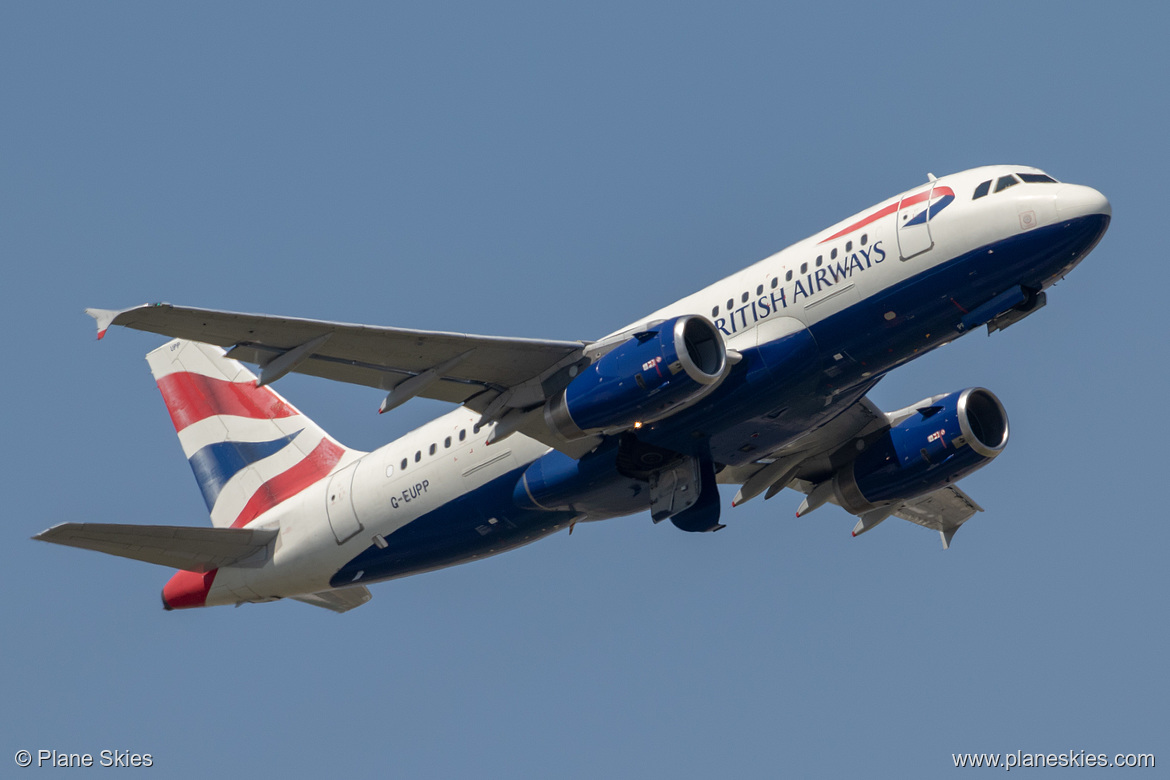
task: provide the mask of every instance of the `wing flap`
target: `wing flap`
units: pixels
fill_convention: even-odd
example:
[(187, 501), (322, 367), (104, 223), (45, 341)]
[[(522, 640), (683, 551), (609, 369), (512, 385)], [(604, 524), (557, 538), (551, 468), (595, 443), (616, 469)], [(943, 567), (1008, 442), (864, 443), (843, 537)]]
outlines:
[[(327, 355), (316, 354), (306, 357), (292, 372), (301, 374), (389, 391), (427, 370), (414, 371), (376, 364), (364, 361), (346, 360)], [(489, 383), (463, 378), (451, 378), (441, 377), (420, 392), (418, 396), (453, 403), (462, 403), (492, 387)], [(279, 350), (250, 344), (238, 344), (228, 349), (227, 356), (232, 359), (261, 366), (282, 354)]]
[(958, 528), (977, 513), (985, 510), (956, 485), (951, 485), (902, 503), (892, 514), (897, 517), (940, 532), (944, 548), (949, 548), (950, 542)]
[(331, 610), (338, 613), (343, 613), (367, 603), (372, 598), (372, 594), (367, 587), (359, 585), (291, 597), (294, 600), (311, 605)]
[[(799, 466), (794, 475), (805, 481), (816, 482), (830, 475), (834, 467), (832, 454), (856, 438), (871, 438), (888, 427), (885, 416), (869, 399), (864, 397), (845, 406), (841, 412), (820, 426), (791, 441), (763, 458), (741, 466), (724, 468), (717, 477), (720, 483), (744, 485), (732, 505), (739, 506), (773, 485), (791, 465)], [(782, 461), (787, 461), (787, 466), (779, 465)]]
[(893, 514), (898, 517), (934, 530), (942, 531), (951, 528), (956, 528), (983, 509), (958, 487), (951, 485), (902, 503)]
[(468, 352), (449, 372), (419, 395), (460, 404), (489, 388), (500, 391), (534, 379), (565, 361), (579, 358), (585, 343), (498, 337), (375, 326), (184, 307), (159, 302), (121, 310), (86, 309), (97, 323), (100, 337), (111, 324), (229, 348), (229, 357), (264, 366), (299, 348), (315, 344), (306, 354), (298, 354), (291, 371), (389, 390), (400, 383)]
[(266, 558), (267, 548), (278, 532), (264, 529), (201, 528), (177, 526), (92, 523), (62, 523), (36, 535), (32, 539), (91, 550), (198, 573), (205, 573), (214, 569), (239, 564), (259, 564)]

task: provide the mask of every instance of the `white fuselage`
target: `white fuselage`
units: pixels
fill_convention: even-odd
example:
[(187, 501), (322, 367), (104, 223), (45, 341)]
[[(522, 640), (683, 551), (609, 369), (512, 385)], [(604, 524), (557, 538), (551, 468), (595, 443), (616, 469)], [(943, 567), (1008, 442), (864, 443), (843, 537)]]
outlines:
[[(1065, 184), (1019, 185), (975, 199), (971, 195), (980, 182), (1017, 172), (1040, 173), (1023, 166), (991, 166), (944, 177), (877, 204), (682, 299), (657, 310), (606, 338), (618, 338), (659, 320), (686, 314), (707, 316), (721, 330), (729, 350), (746, 350), (801, 328), (813, 329), (881, 294), (974, 251), (1020, 234), (1108, 207), (1103, 197), (1091, 188)], [(478, 428), (479, 413), (461, 407), (364, 456), (256, 519), (251, 526), (280, 529), (273, 556), (261, 568), (231, 567), (221, 570), (208, 596), (208, 604), (264, 600), (345, 586), (334, 575), (369, 549), (384, 549), (386, 540), (422, 518), (444, 511), (483, 511), (479, 531), (486, 538), (497, 532), (491, 506), (458, 508), (453, 502), (538, 459), (551, 448), (519, 433), (493, 445), (485, 444), (491, 427)], [(961, 334), (952, 331), (912, 334), (889, 361), (859, 376), (885, 371)], [(445, 560), (431, 568), (485, 556), (528, 542), (571, 521), (568, 517), (530, 536), (512, 536), (498, 546), (488, 544), (458, 560)], [(916, 233), (911, 221), (928, 209), (932, 212)], [(888, 322), (906, 316), (904, 311), (878, 312)], [(348, 494), (347, 503), (337, 504), (338, 488)], [(363, 571), (357, 568), (352, 581), (363, 582)]]

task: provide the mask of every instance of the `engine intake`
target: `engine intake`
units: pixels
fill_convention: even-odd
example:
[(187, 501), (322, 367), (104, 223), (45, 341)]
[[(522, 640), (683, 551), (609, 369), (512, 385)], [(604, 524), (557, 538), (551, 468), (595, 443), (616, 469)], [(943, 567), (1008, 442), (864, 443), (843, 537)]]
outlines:
[(545, 418), (550, 427), (567, 439), (577, 439), (597, 431), (613, 431), (631, 428), (637, 423), (659, 420), (692, 404), (714, 389), (727, 373), (726, 347), (718, 330), (707, 318), (697, 315), (684, 315), (666, 320), (654, 328), (636, 334), (587, 368), (545, 406)]

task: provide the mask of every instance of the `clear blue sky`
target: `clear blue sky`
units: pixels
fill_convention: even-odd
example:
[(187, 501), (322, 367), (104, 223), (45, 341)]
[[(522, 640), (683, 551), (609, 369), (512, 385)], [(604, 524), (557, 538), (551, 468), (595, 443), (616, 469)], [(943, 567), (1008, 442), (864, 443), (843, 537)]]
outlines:
[[(940, 777), (952, 771), (951, 752), (1151, 752), (1170, 765), (1167, 669), (1166, 332), (1166, 6), (1087, 3), (772, 4), (488, 3), (210, 4), (4, 2), (0, 7), (0, 242), (6, 363), (0, 394), (5, 411), (0, 669), (0, 774), (19, 749), (149, 751), (161, 776), (546, 777)], [(158, 597), (167, 569), (29, 541), (30, 535), (63, 520), (205, 525), (207, 515), (142, 356), (163, 339), (119, 330), (98, 345), (82, 309), (151, 301), (509, 336), (592, 339), (934, 174), (991, 163), (1027, 163), (1109, 195), (1115, 223), (1092, 257), (1052, 291), (1043, 313), (991, 338), (976, 333), (889, 376), (872, 395), (884, 409), (975, 384), (992, 388), (1008, 407), (1013, 438), (1004, 456), (963, 484), (985, 508), (942, 553), (937, 535), (894, 519), (860, 540), (849, 537), (854, 520), (832, 506), (795, 520), (796, 493), (726, 511), (725, 532), (691, 536), (639, 516), (586, 526), (491, 560), (373, 587), (374, 601), (344, 617), (293, 602), (164, 614)], [(372, 450), (445, 408), (422, 400), (379, 418), (376, 391), (289, 376), (277, 388), (347, 444)]]

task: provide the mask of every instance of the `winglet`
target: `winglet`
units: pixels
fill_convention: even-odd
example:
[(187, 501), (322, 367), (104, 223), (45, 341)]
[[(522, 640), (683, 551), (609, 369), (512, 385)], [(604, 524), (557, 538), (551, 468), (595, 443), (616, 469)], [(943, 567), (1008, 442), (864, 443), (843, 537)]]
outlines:
[(940, 536), (942, 541), (943, 549), (947, 551), (950, 547), (951, 542), (959, 526), (955, 526), (940, 531)]
[(117, 319), (122, 315), (137, 310), (147, 308), (167, 307), (171, 304), (161, 303), (150, 303), (119, 310), (91, 308), (83, 310), (96, 321), (97, 329), (97, 339), (102, 340), (110, 324), (115, 324)]
[(96, 321), (97, 329), (97, 339), (101, 340), (114, 319), (125, 310), (100, 309), (96, 308), (86, 308), (85, 313), (90, 316)]

